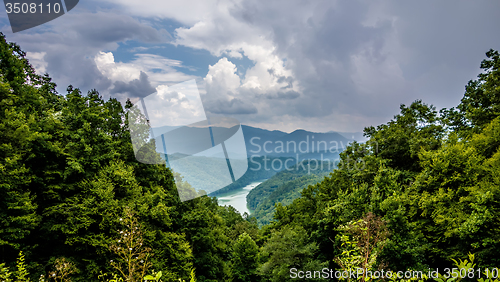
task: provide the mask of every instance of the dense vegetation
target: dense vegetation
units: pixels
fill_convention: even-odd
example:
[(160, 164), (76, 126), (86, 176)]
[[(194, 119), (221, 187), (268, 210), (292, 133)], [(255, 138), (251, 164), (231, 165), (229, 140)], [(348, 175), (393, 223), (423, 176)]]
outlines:
[(327, 162), (321, 162), (314, 160), (307, 160), (279, 172), (250, 191), (247, 197), (247, 203), (248, 207), (252, 212), (252, 217), (256, 218), (259, 225), (269, 224), (273, 218), (275, 210), (275, 204), (280, 203), (284, 205), (291, 204), (295, 198), (299, 198), (302, 190), (310, 185), (318, 183), (331, 172), (333, 163)]
[[(0, 262), (0, 279), (7, 281), (37, 281), (41, 275), (52, 273), (58, 281), (97, 281), (111, 278), (113, 274), (129, 281), (140, 281), (142, 275), (161, 270), (161, 281), (195, 280), (200, 281), (289, 281), (291, 268), (314, 271), (324, 268), (337, 269), (349, 267), (380, 268), (395, 270), (440, 268), (452, 266), (451, 258), (466, 258), (469, 253), (475, 253), (476, 268), (500, 266), (500, 221), (500, 55), (491, 49), (481, 66), (484, 71), (477, 80), (468, 82), (464, 96), (458, 107), (439, 111), (421, 101), (401, 106), (401, 112), (386, 124), (365, 128), (365, 134), (370, 140), (365, 144), (352, 143), (341, 155), (343, 164), (320, 183), (308, 186), (290, 205), (275, 204), (274, 221), (259, 229), (256, 220), (242, 217), (232, 207), (218, 207), (216, 199), (205, 196), (185, 202), (179, 201), (173, 173), (163, 165), (147, 165), (136, 162), (131, 144), (125, 109), (114, 99), (104, 101), (96, 90), (84, 94), (70, 86), (65, 95), (58, 94), (49, 76), (37, 76), (25, 58), (25, 53), (15, 44), (6, 42), (2, 34), (0, 41), (0, 187)], [(179, 184), (189, 191), (189, 183)]]
[[(273, 160), (277, 159), (283, 162), (289, 158), (269, 157), (254, 157), (248, 160), (248, 169), (246, 173), (241, 177), (231, 184), (209, 194), (211, 196), (215, 196), (239, 189), (253, 182), (262, 181), (270, 178), (280, 170), (275, 169), (269, 165)], [(263, 167), (267, 164), (266, 169)]]
[(18, 45), (6, 43), (3, 34), (0, 39), (0, 149), (0, 261), (6, 262), (12, 268), (20, 251), (24, 252), (28, 271), (34, 278), (51, 271), (58, 258), (64, 257), (79, 270), (73, 276), (73, 281), (97, 281), (99, 273), (118, 273), (109, 261), (120, 262), (120, 256), (110, 248), (120, 239), (120, 232), (128, 228), (120, 224), (127, 210), (131, 210), (142, 231), (144, 243), (150, 249), (148, 253), (151, 269), (162, 270), (164, 281), (178, 281), (177, 278), (188, 279), (193, 268), (199, 281), (220, 281), (221, 277), (231, 277), (230, 269), (232, 246), (244, 232), (255, 237), (257, 225), (244, 220), (234, 209), (219, 207), (214, 198), (203, 197), (187, 202), (180, 202), (174, 182), (174, 175), (163, 165), (147, 165), (137, 162), (133, 152), (124, 111), (119, 102), (113, 99), (104, 101), (95, 89), (86, 95), (70, 86), (66, 95), (59, 95), (49, 77), (36, 75)]
[(342, 251), (340, 226), (359, 220), (369, 213), (377, 214), (386, 223), (389, 234), (377, 261), (391, 269), (423, 269), (449, 266), (452, 258), (465, 258), (468, 252), (475, 253), (477, 264), (482, 267), (500, 266), (500, 257), (497, 250), (500, 246), (500, 204), (500, 57), (497, 51), (490, 50), (481, 65), (484, 72), (467, 84), (465, 94), (460, 104), (455, 108), (438, 111), (418, 100), (409, 106), (402, 105), (400, 114), (386, 124), (365, 129), (365, 135), (370, 139), (367, 146), (355, 143), (341, 154), (343, 160), (357, 160), (365, 168), (361, 170), (346, 167), (336, 170), (324, 181), (302, 191), (302, 197), (287, 206), (278, 206), (275, 217), (278, 221), (268, 228), (277, 234), (296, 229), (307, 234), (303, 245), (315, 244), (318, 249), (315, 258), (320, 262), (327, 262), (335, 269), (334, 258), (340, 256)]

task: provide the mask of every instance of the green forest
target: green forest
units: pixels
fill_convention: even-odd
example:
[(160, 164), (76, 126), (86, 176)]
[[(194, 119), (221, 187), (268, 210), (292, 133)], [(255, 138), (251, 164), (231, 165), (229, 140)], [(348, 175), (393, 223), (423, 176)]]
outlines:
[(316, 160), (308, 160), (281, 171), (276, 174), (250, 191), (247, 197), (247, 204), (249, 209), (253, 211), (251, 216), (256, 218), (259, 225), (269, 224), (273, 219), (275, 211), (275, 206), (278, 202), (284, 205), (292, 204), (293, 200), (299, 198), (300, 194), (304, 187), (318, 183), (326, 176), (330, 173), (332, 164), (329, 162), (324, 162), (321, 164)]
[[(480, 65), (482, 71), (476, 79), (468, 82), (461, 103), (454, 108), (439, 110), (419, 99), (409, 105), (401, 105), (399, 114), (385, 124), (365, 128), (366, 144), (352, 143), (340, 154), (343, 164), (300, 192), (300, 197), (284, 204), (275, 201), (273, 219), (260, 226), (255, 217), (241, 216), (233, 207), (220, 207), (215, 197), (202, 196), (186, 202), (180, 202), (174, 179), (185, 190), (197, 193), (164, 165), (149, 165), (136, 162), (128, 130), (127, 111), (131, 104), (122, 105), (115, 99), (104, 100), (96, 89), (85, 94), (70, 85), (64, 94), (57, 93), (55, 84), (48, 75), (37, 75), (19, 45), (8, 43), (2, 33), (0, 43), (0, 281), (242, 281), (410, 281), (410, 279), (359, 277), (335, 278), (315, 275), (325, 270), (344, 271), (355, 269), (367, 271), (421, 271), (426, 274), (431, 269), (439, 269), (439, 276), (411, 280), (448, 281), (499, 281), (488, 277), (500, 263), (500, 67), (499, 51), (489, 50)], [(445, 268), (465, 268), (467, 276), (445, 279)]]

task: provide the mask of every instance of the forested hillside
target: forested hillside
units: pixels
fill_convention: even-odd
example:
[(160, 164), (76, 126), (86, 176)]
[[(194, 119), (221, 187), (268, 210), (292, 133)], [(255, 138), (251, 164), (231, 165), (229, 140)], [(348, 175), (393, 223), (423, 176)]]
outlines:
[(264, 225), (269, 223), (273, 218), (275, 210), (275, 204), (280, 203), (284, 205), (292, 203), (294, 199), (300, 197), (301, 190), (309, 186), (319, 182), (332, 171), (332, 163), (324, 161), (322, 165), (320, 161), (312, 160), (303, 161), (287, 169), (281, 171), (266, 181), (251, 190), (247, 197), (248, 208), (253, 211), (251, 216), (256, 218), (259, 225)]
[[(234, 275), (230, 268), (232, 247), (243, 233), (251, 234), (241, 238), (252, 243), (257, 231), (256, 224), (244, 220), (234, 209), (219, 207), (214, 198), (203, 197), (180, 203), (172, 172), (163, 165), (145, 165), (136, 161), (130, 140), (125, 110), (115, 99), (104, 101), (96, 90), (83, 95), (80, 90), (69, 86), (66, 95), (57, 94), (49, 76), (37, 76), (25, 58), (25, 54), (17, 45), (6, 43), (3, 34), (0, 39), (0, 191), (0, 262), (6, 262), (12, 272), (20, 250), (24, 253), (31, 281), (56, 269), (57, 260), (63, 257), (78, 269), (72, 276), (73, 281), (97, 281), (100, 273), (115, 273), (121, 275), (118, 268), (128, 273), (123, 266), (131, 262), (139, 266), (151, 262), (148, 272), (162, 270), (162, 281), (176, 281), (180, 278), (188, 280), (194, 268), (198, 281), (217, 281)], [(142, 233), (143, 241), (137, 241), (137, 257), (121, 257), (117, 248), (126, 248), (125, 241), (120, 239), (129, 227), (123, 224), (131, 213)], [(6, 269), (0, 265), (0, 280), (7, 279)], [(135, 271), (130, 281), (142, 280)], [(123, 267), (113, 268), (120, 263)]]
[[(451, 259), (466, 259), (469, 252), (475, 255), (476, 268), (498, 267), (500, 263), (498, 252), (500, 244), (500, 138), (500, 57), (497, 51), (490, 50), (481, 65), (483, 71), (476, 80), (468, 82), (464, 96), (457, 108), (438, 110), (418, 100), (408, 106), (401, 105), (401, 112), (386, 124), (365, 128), (365, 135), (370, 139), (367, 147), (355, 143), (341, 154), (343, 160), (356, 160), (365, 167), (361, 170), (345, 167), (334, 171), (326, 180), (302, 191), (302, 197), (287, 206), (278, 206), (275, 215), (277, 222), (271, 226), (271, 237), (262, 250), (268, 255), (263, 271), (271, 281), (283, 281), (289, 277), (286, 269), (299, 263), (290, 261), (284, 264), (282, 251), (292, 242), (299, 242), (295, 255), (308, 249), (310, 257), (296, 268), (305, 268), (305, 262), (327, 263), (331, 268), (338, 268), (339, 263), (349, 261), (342, 252), (350, 248), (343, 235), (349, 234), (354, 241), (379, 239), (378, 248), (367, 254), (359, 243), (352, 254), (362, 254), (375, 260), (369, 264), (357, 263), (361, 267), (406, 270), (451, 267)], [(373, 233), (369, 236), (359, 230), (359, 219), (363, 227)]]
[[(399, 114), (386, 124), (365, 128), (366, 144), (352, 143), (341, 153), (342, 164), (318, 184), (308, 186), (290, 205), (277, 204), (272, 223), (259, 228), (255, 219), (242, 217), (234, 208), (218, 206), (216, 198), (204, 196), (181, 203), (174, 181), (176, 175), (163, 165), (148, 165), (137, 162), (131, 145), (126, 114), (132, 104), (122, 105), (115, 99), (104, 100), (95, 89), (85, 94), (69, 85), (64, 95), (58, 94), (50, 77), (36, 75), (20, 47), (7, 41), (0, 35), (0, 263), (0, 281), (110, 281), (113, 275), (126, 281), (143, 281), (146, 274), (161, 271), (161, 281), (295, 281), (291, 269), (305, 271), (338, 270), (358, 267), (368, 271), (380, 269), (395, 271), (441, 269), (454, 265), (452, 259), (465, 259), (470, 252), (475, 255), (475, 269), (500, 266), (500, 130), (500, 55), (491, 49), (481, 64), (483, 71), (477, 79), (469, 82), (460, 104), (456, 108), (437, 110), (419, 99), (410, 105), (401, 105)], [(188, 193), (197, 193), (187, 183), (178, 181)], [(317, 281), (336, 280), (321, 276)]]

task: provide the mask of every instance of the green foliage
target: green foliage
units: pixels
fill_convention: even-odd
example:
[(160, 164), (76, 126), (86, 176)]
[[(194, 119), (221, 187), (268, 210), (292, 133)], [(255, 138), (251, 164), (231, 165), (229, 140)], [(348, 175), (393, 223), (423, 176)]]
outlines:
[(67, 260), (67, 259), (63, 257), (56, 259), (56, 260), (54, 264), (55, 269), (56, 270), (49, 273), (49, 279), (54, 279), (54, 281), (59, 282), (70, 282), (71, 280), (70, 276), (73, 274), (78, 272), (78, 271), (73, 263)]
[(347, 270), (347, 271), (356, 269), (363, 264), (363, 260), (362, 262), (363, 257), (362, 257), (360, 249), (357, 245), (358, 242), (353, 240), (346, 234), (340, 236), (341, 248), (342, 253), (339, 256), (335, 258), (335, 261), (341, 266), (342, 270)]
[(26, 268), (25, 257), (21, 250), (19, 253), (19, 255), (16, 263), (17, 269), (16, 273), (17, 279), (14, 281), (19, 282), (25, 282), (29, 281), (29, 277), (28, 279), (29, 274)]
[[(411, 282), (409, 281), (421, 282), (428, 281), (429, 278), (428, 278), (426, 274), (422, 274), (424, 275), (421, 277), (413, 277), (406, 279), (400, 279), (395, 275), (393, 275), (390, 279), (389, 277), (389, 281), (398, 282)], [(411, 272), (413, 271), (411, 270), (406, 270)]]
[(480, 66), (485, 72), (478, 75), (478, 79), (469, 81), (466, 87), (466, 92), (460, 103), (456, 108), (446, 109), (442, 110), (446, 124), (462, 135), (467, 136), (473, 133), (477, 133), (486, 126), (494, 119), (500, 115), (500, 56), (498, 51), (490, 50), (486, 54), (487, 58), (482, 61)]
[(294, 281), (289, 272), (291, 268), (302, 269), (321, 269), (327, 265), (315, 259), (316, 252), (318, 251), (318, 247), (316, 243), (308, 241), (306, 230), (299, 226), (295, 227), (285, 227), (281, 230), (273, 231), (270, 238), (263, 247), (260, 255), (261, 265), (258, 272), (264, 277), (265, 281)]
[(124, 218), (120, 218), (121, 226), (120, 230), (117, 229), (118, 237), (110, 247), (111, 250), (117, 257), (116, 261), (112, 260), (110, 261), (113, 268), (121, 274), (125, 281), (141, 281), (148, 269), (151, 265), (150, 258), (152, 256), (151, 249), (145, 246), (142, 231), (142, 229), (130, 208), (125, 208), (124, 214)]
[(193, 268), (190, 273), (190, 282), (196, 282), (195, 269)]
[(249, 209), (253, 210), (252, 217), (256, 218), (259, 225), (265, 225), (272, 221), (275, 210), (275, 204), (280, 203), (284, 205), (290, 204), (301, 195), (301, 191), (309, 185), (313, 185), (319, 182), (333, 170), (332, 164), (328, 162), (322, 162), (313, 160), (315, 161), (304, 161), (278, 173), (272, 177), (251, 190), (247, 197), (247, 202)]
[(376, 261), (379, 255), (385, 245), (388, 234), (386, 223), (380, 218), (369, 212), (362, 218), (354, 222), (350, 222), (346, 225), (339, 227), (340, 232), (341, 254), (335, 260), (343, 270), (352, 270), (363, 269), (362, 281), (371, 281), (372, 279), (366, 276), (366, 273), (382, 269), (384, 265)]
[(232, 254), (232, 258), (231, 260), (232, 264), (231, 268), (233, 273), (233, 282), (245, 282), (256, 281), (257, 279), (256, 271), (258, 266), (257, 256), (258, 254), (258, 248), (254, 240), (247, 234), (243, 233), (237, 239), (233, 246)]
[(162, 272), (160, 271), (156, 273), (155, 273), (152, 275), (148, 275), (144, 276), (143, 280), (146, 281), (161, 281), (160, 279), (162, 276)]
[[(168, 269), (161, 278), (167, 281), (189, 278), (192, 267), (198, 268), (199, 281), (219, 281), (225, 274), (230, 261), (230, 246), (233, 242), (225, 235), (234, 228), (223, 220), (222, 211), (212, 199), (205, 197), (182, 203), (179, 199), (172, 172), (163, 165), (150, 165), (137, 162), (131, 142), (126, 109), (132, 110), (130, 101), (125, 108), (115, 99), (104, 100), (95, 89), (85, 94), (69, 85), (65, 96), (55, 93), (55, 85), (48, 76), (36, 76), (18, 45), (6, 43), (2, 34), (0, 43), (0, 152), (0, 256), (12, 264), (19, 250), (23, 249), (30, 264), (25, 267), (32, 273), (42, 273), (61, 256), (67, 258), (79, 271), (70, 277), (75, 281), (96, 281), (101, 273), (111, 273), (112, 267), (110, 260), (116, 259), (110, 248), (116, 241), (116, 232), (119, 228), (124, 207), (131, 207), (142, 229), (144, 244), (151, 248), (150, 261), (154, 269)], [(195, 193), (186, 182), (178, 181), (182, 191)], [(239, 223), (242, 232), (249, 226)]]
[(10, 278), (12, 275), (12, 274), (9, 269), (9, 268), (5, 266), (5, 263), (0, 263), (0, 281), (6, 282), (10, 282), (13, 280)]
[[(314, 258), (323, 261), (331, 261), (347, 250), (351, 257), (357, 256), (353, 240), (341, 235), (337, 227), (354, 222), (369, 212), (382, 216), (391, 235), (387, 238), (384, 249), (378, 254), (378, 259), (386, 263), (389, 269), (405, 269), (426, 270), (430, 267), (444, 269), (452, 258), (463, 256), (473, 249), (479, 267), (492, 267), (500, 263), (497, 254), (500, 230), (499, 214), (500, 160), (500, 120), (495, 111), (499, 77), (498, 64), (499, 60), (496, 50), (487, 53), (488, 59), (481, 64), (487, 72), (480, 75), (480, 83), (468, 87), (458, 112), (442, 111), (440, 116), (434, 107), (417, 101), (408, 106), (402, 105), (400, 114), (386, 124), (365, 128), (365, 134), (369, 139), (366, 144), (351, 143), (341, 155), (342, 163), (355, 160), (364, 167), (357, 170), (342, 165), (320, 183), (304, 188), (302, 196), (286, 206), (278, 204), (274, 216), (276, 221), (262, 231), (271, 234), (276, 230), (300, 227), (306, 231), (308, 242), (314, 242), (320, 248)], [(452, 125), (453, 114), (460, 114), (464, 123), (462, 127)], [(334, 238), (333, 245), (327, 238)]]
[[(401, 105), (399, 114), (386, 124), (365, 128), (366, 144), (351, 143), (341, 155), (341, 165), (319, 183), (310, 185), (320, 179), (300, 171), (292, 173), (282, 172), (249, 195), (249, 202), (260, 223), (271, 223), (259, 229), (255, 218), (243, 217), (230, 207), (218, 207), (217, 199), (204, 196), (185, 202), (180, 202), (178, 193), (198, 193), (164, 165), (150, 165), (137, 162), (131, 142), (130, 128), (147, 142), (146, 130), (129, 125), (127, 116), (136, 114), (130, 100), (124, 107), (115, 99), (104, 100), (95, 89), (85, 94), (69, 85), (66, 95), (59, 95), (49, 76), (36, 75), (19, 46), (8, 42), (0, 34), (0, 194), (0, 254), (7, 264), (0, 264), (0, 279), (7, 281), (32, 281), (31, 274), (44, 273), (55, 264), (54, 278), (60, 281), (92, 281), (107, 279), (104, 273), (121, 272), (110, 276), (110, 281), (140, 281), (149, 269), (162, 269), (162, 273), (145, 277), (168, 281), (197, 280), (201, 282), (230, 281), (290, 281), (290, 268), (309, 270), (338, 267), (333, 260), (345, 268), (356, 265), (373, 270), (383, 261), (389, 269), (421, 269), (450, 267), (449, 260), (474, 252), (475, 256), (454, 263), (461, 267), (491, 268), (499, 265), (500, 227), (500, 54), (490, 49), (481, 65), (484, 72), (468, 84), (462, 102), (455, 108), (442, 110), (439, 115), (434, 107), (418, 100), (408, 106)], [(273, 170), (244, 176), (240, 181), (227, 189), (256, 180), (268, 178), (277, 173)], [(378, 214), (379, 230), (371, 229), (367, 214)], [(160, 158), (152, 150), (140, 152), (147, 160)], [(12, 271), (6, 266), (15, 267), (17, 253), (17, 271)], [(129, 220), (123, 227), (120, 217)], [(382, 236), (386, 227), (391, 236)], [(128, 236), (117, 235), (117, 229)], [(487, 277), (477, 281), (492, 281)], [(206, 181), (217, 180), (207, 176)], [(268, 216), (274, 212), (274, 221)]]
[[(100, 281), (102, 280), (106, 282), (122, 282), (124, 281), (122, 277), (119, 277), (119, 275), (115, 273), (110, 275), (110, 274), (101, 272), (101, 273), (98, 277), (98, 278)], [(110, 279), (105, 279), (109, 276), (113, 277)]]
[[(144, 276), (143, 280), (146, 281), (162, 281), (161, 278), (163, 274), (162, 275), (162, 271), (158, 271), (160, 272), (153, 272), (153, 274)], [(196, 282), (195, 273), (195, 269), (193, 268), (190, 273), (190, 282)], [(179, 279), (175, 281), (185, 282), (183, 281), (186, 281), (179, 278)]]

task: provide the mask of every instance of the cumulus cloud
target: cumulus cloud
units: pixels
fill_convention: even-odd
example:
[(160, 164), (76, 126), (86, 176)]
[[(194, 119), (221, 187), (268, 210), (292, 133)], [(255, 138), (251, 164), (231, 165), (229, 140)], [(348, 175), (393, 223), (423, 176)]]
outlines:
[[(248, 116), (248, 121), (257, 124), (282, 124), (284, 114), (289, 122), (286, 127), (292, 128), (303, 120), (320, 123), (328, 128), (342, 130), (361, 130), (364, 126), (385, 122), (398, 112), (400, 103), (410, 103), (417, 98), (440, 107), (449, 107), (457, 104), (463, 94), (463, 85), (477, 75), (479, 63), (488, 49), (500, 47), (500, 39), (491, 35), (495, 32), (493, 27), (500, 25), (500, 19), (493, 14), (500, 8), (500, 4), (491, 2), (481, 4), (464, 1), (438, 3), (398, 3), (387, 1), (375, 1), (368, 3), (357, 1), (317, 1), (313, 3), (298, 1), (263, 1), (241, 2), (237, 1), (224, 6), (190, 26), (177, 29), (175, 43), (207, 50), (216, 56), (239, 53), (247, 57), (256, 65), (245, 71), (239, 93), (246, 93), (258, 110), (258, 115)], [(294, 99), (269, 99), (280, 98), (280, 94), (272, 86), (284, 81), (283, 89), (292, 88), (290, 93), (281, 97)], [(320, 121), (329, 120), (329, 125)]]
[(44, 60), (44, 58), (47, 53), (45, 52), (27, 52), (26, 56), (29, 58), (29, 62), (34, 68), (37, 73), (41, 75), (45, 74), (47, 71), (47, 67), (48, 63)]
[(159, 55), (149, 54), (135, 54), (133, 59), (129, 62), (125, 63), (121, 62), (116, 62), (112, 52), (99, 52), (94, 59), (96, 66), (101, 73), (112, 81), (121, 81), (128, 82), (135, 79), (139, 79), (141, 72), (144, 72), (148, 77), (154, 87), (161, 84), (174, 84), (195, 78), (191, 75), (188, 75), (176, 69), (184, 67), (181, 61), (169, 59)]
[(250, 102), (242, 100), (238, 98), (233, 98), (229, 100), (209, 100), (204, 102), (205, 109), (211, 113), (215, 114), (228, 115), (256, 114), (258, 112), (256, 107)]
[(168, 126), (181, 126), (205, 120), (206, 116), (195, 79), (170, 86), (162, 85), (157, 86), (154, 94), (144, 97), (144, 101), (148, 111), (151, 124), (153, 127)]
[(235, 65), (226, 58), (222, 58), (214, 65), (209, 67), (209, 71), (204, 80), (206, 84), (207, 92), (210, 96), (217, 96), (228, 95), (229, 92), (233, 92), (237, 90), (240, 86), (240, 77), (236, 73), (237, 69)]
[[(112, 53), (120, 43), (132, 40), (170, 44), (207, 51), (219, 61), (209, 66), (203, 81), (206, 92), (202, 101), (210, 112), (237, 116), (242, 122), (266, 128), (293, 130), (299, 127), (321, 131), (360, 131), (363, 127), (385, 122), (398, 112), (399, 104), (421, 99), (438, 107), (450, 107), (459, 103), (466, 82), (476, 77), (485, 52), (491, 48), (500, 49), (500, 37), (494, 36), (500, 23), (497, 13), (500, 8), (500, 2), (472, 2), (463, 0), (442, 2), (422, 1), (413, 3), (378, 0), (368, 2), (323, 0), (311, 2), (298, 0), (269, 1), (211, 0), (206, 1), (104, 0), (115, 12), (80, 13), (71, 17), (62, 17), (47, 28), (31, 33), (9, 35), (9, 39), (21, 43), (37, 70), (47, 70), (63, 85), (70, 82), (84, 88), (116, 89), (149, 85), (157, 90), (160, 85), (171, 85), (194, 77), (182, 71), (183, 63), (154, 53), (154, 49), (137, 48), (135, 52), (146, 52), (150, 54), (137, 54), (127, 63), (115, 62)], [(146, 23), (145, 18), (173, 20), (180, 25), (171, 34)], [(249, 60), (251, 66), (243, 67), (236, 60)], [(117, 10), (131, 16), (118, 15)]]
[[(37, 71), (48, 72), (58, 85), (59, 91), (64, 93), (65, 88), (70, 84), (83, 90), (97, 89), (106, 95), (109, 88), (113, 86), (113, 78), (108, 77), (99, 70), (94, 59), (102, 50), (115, 50), (119, 43), (131, 40), (138, 40), (143, 42), (156, 43), (168, 42), (168, 33), (163, 30), (158, 30), (137, 20), (130, 16), (107, 12), (96, 12), (80, 11), (76, 7), (73, 11), (78, 11), (70, 16), (62, 17), (43, 25), (24, 32), (12, 34), (7, 26), (1, 31), (6, 34), (7, 39), (19, 43), (26, 52), (28, 59), (34, 64)], [(140, 78), (137, 70), (137, 76), (129, 79)]]
[(218, 114), (241, 115), (258, 114), (257, 104), (264, 103), (263, 99), (289, 100), (294, 99), (300, 96), (299, 92), (293, 90), (293, 78), (284, 75), (282, 70), (275, 71), (275, 68), (270, 68), (265, 71), (265, 67), (274, 66), (271, 62), (258, 62), (257, 65), (247, 70), (244, 78), (240, 79), (236, 65), (224, 57), (212, 66), (209, 66), (209, 71), (204, 79), (206, 91), (206, 95), (203, 97), (205, 106), (209, 112)]
[(140, 73), (139, 79), (135, 79), (129, 82), (118, 81), (114, 82), (114, 87), (110, 91), (111, 94), (116, 94), (125, 95), (130, 98), (135, 97), (144, 97), (153, 93), (156, 91), (151, 85), (148, 79), (148, 75), (142, 71)]

